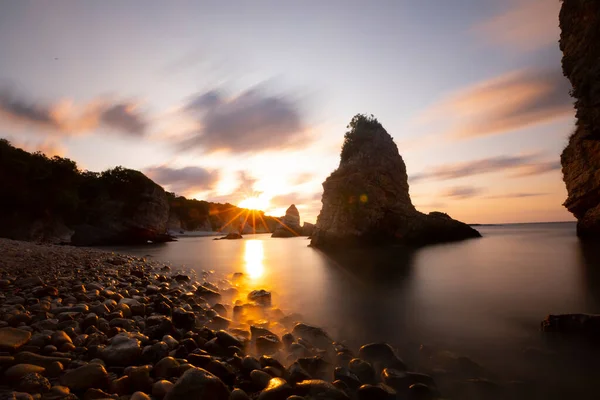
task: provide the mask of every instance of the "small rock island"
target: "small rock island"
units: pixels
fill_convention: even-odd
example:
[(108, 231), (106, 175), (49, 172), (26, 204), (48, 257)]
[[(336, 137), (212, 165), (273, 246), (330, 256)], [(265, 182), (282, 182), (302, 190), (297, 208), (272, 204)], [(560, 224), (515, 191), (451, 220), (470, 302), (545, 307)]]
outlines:
[(311, 246), (321, 248), (361, 245), (403, 244), (413, 247), (480, 237), (480, 233), (466, 224), (453, 219), (444, 213), (438, 212), (424, 214), (416, 210), (410, 199), (408, 179), (405, 164), (392, 138), (374, 116), (356, 115), (349, 124), (341, 154), (340, 166), (323, 182), (322, 206), (311, 242)]

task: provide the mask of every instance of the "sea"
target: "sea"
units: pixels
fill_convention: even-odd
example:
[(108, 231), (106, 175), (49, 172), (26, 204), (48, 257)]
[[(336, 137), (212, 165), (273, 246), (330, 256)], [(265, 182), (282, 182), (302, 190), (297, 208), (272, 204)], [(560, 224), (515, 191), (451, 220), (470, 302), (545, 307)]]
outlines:
[[(540, 322), (549, 314), (572, 313), (600, 313), (600, 245), (581, 243), (575, 235), (575, 222), (476, 226), (483, 238), (431, 246), (412, 251), (403, 248), (347, 249), (333, 253), (325, 253), (310, 247), (308, 238), (271, 238), (269, 234), (246, 235), (240, 240), (215, 240), (211, 237), (184, 237), (175, 242), (135, 247), (112, 247), (111, 250), (134, 255), (226, 278), (237, 272), (245, 274), (248, 288), (272, 291), (273, 303), (287, 313), (299, 313), (304, 321), (324, 328), (334, 338), (351, 346), (382, 341), (409, 352), (427, 348), (440, 349), (465, 356), (488, 369), (498, 379), (556, 385), (551, 394), (568, 396), (573, 385), (597, 385), (600, 369), (596, 369), (597, 352), (579, 341), (571, 347), (549, 343), (546, 335), (540, 332)], [(538, 361), (557, 352), (568, 353), (554, 368)]]

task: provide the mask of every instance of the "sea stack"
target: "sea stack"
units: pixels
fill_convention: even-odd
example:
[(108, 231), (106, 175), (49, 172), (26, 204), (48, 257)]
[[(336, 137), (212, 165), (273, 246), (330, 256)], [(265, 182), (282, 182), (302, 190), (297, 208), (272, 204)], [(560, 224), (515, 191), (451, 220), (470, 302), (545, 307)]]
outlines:
[(280, 222), (282, 222), (275, 230), (272, 235), (272, 237), (291, 237), (300, 236), (302, 231), (300, 224), (300, 218), (299, 211), (293, 203), (286, 211), (285, 215)]
[(577, 123), (575, 130), (561, 156), (562, 172), (568, 195), (564, 205), (578, 220), (577, 233), (581, 238), (600, 238), (600, 45), (600, 1), (564, 0), (559, 18), (561, 31), (560, 48), (563, 52), (562, 65), (564, 75), (569, 79), (572, 85), (572, 96), (576, 99), (575, 103)]
[(347, 246), (366, 245), (403, 244), (414, 247), (437, 243), (480, 237), (479, 233), (468, 225), (450, 218), (446, 213), (434, 212), (427, 215), (416, 210), (410, 199), (406, 167), (392, 138), (383, 127), (373, 116), (357, 115), (351, 121), (346, 134), (339, 166), (323, 183), (322, 208), (318, 217), (315, 231), (312, 236), (311, 245), (320, 248), (330, 248)]

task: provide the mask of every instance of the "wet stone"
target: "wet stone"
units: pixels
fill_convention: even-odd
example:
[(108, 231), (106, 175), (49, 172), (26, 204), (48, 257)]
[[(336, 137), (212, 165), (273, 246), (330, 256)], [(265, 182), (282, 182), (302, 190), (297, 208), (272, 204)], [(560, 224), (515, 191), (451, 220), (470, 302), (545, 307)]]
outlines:
[(74, 391), (83, 391), (90, 388), (104, 388), (108, 383), (108, 374), (104, 367), (99, 364), (91, 363), (72, 370), (68, 370), (60, 379), (61, 384), (69, 388)]
[(373, 385), (367, 384), (361, 386), (358, 390), (358, 396), (359, 400), (392, 400), (396, 399), (396, 392), (391, 388), (384, 385)]
[(17, 364), (7, 369), (4, 373), (4, 376), (8, 382), (9, 381), (16, 382), (26, 375), (30, 373), (36, 373), (43, 374), (45, 370), (44, 368), (36, 365), (28, 364)]
[(289, 396), (293, 394), (294, 390), (284, 379), (280, 378), (272, 378), (269, 382), (268, 386), (262, 391), (257, 400), (285, 400)]
[(220, 379), (206, 370), (199, 368), (191, 368), (186, 371), (177, 381), (168, 394), (163, 399), (170, 400), (204, 398), (215, 400), (229, 400), (230, 391)]
[(265, 372), (257, 369), (252, 371), (251, 370), (250, 377), (253, 383), (258, 390), (261, 390), (267, 387), (272, 377), (272, 376)]
[(349, 400), (348, 396), (341, 390), (337, 388), (331, 383), (321, 380), (308, 380), (297, 383), (296, 387), (296, 394), (308, 397), (324, 398), (334, 400)]
[(49, 391), (51, 387), (51, 385), (47, 378), (44, 377), (38, 373), (33, 372), (25, 375), (18, 381), (16, 388), (21, 391), (26, 392), (31, 394), (42, 393)]
[(23, 330), (10, 327), (0, 328), (0, 351), (15, 351), (26, 344), (32, 336), (31, 332)]

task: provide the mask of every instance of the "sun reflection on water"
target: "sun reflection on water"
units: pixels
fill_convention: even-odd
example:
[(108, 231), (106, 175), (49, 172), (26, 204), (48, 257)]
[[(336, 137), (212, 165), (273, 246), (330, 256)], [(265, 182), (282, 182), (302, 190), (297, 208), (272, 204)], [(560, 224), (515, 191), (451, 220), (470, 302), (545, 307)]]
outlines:
[(262, 276), (264, 272), (264, 268), (263, 261), (264, 255), (263, 242), (260, 240), (246, 240), (245, 243), (244, 258), (246, 266), (246, 271), (248, 276), (252, 279), (256, 279)]

